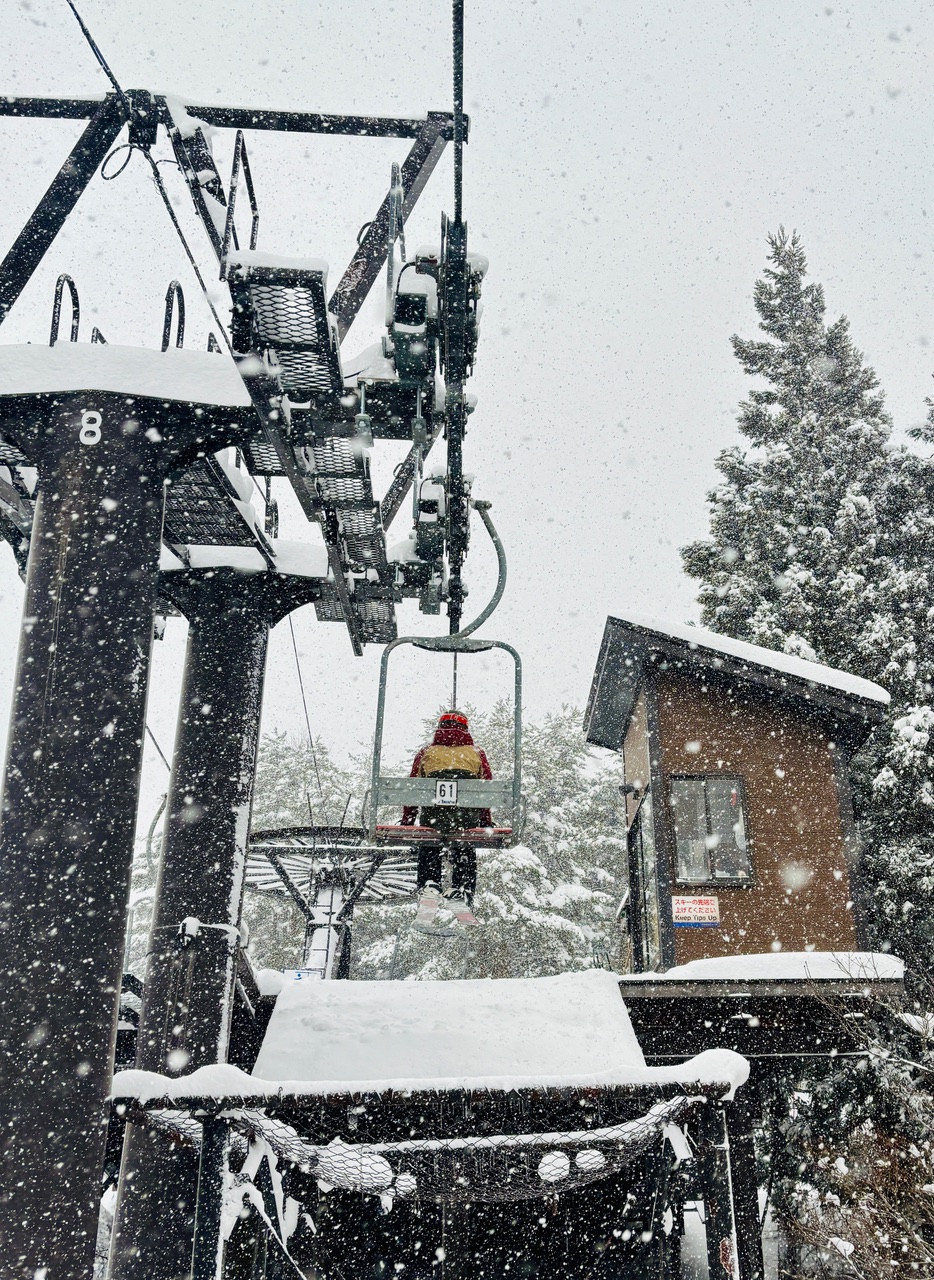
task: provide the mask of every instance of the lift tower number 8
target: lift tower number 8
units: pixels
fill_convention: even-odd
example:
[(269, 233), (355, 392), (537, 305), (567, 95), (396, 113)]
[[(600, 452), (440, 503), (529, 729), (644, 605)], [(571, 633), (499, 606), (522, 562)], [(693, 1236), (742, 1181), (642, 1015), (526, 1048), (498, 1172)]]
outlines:
[(81, 416), (81, 425), (79, 433), (79, 441), (85, 445), (94, 445), (100, 442), (102, 417), (97, 410), (84, 410)]

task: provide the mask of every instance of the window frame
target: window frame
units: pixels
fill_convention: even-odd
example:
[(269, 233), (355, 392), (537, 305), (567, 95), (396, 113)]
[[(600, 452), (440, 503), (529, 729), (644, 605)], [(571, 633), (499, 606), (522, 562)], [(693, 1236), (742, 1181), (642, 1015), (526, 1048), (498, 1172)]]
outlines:
[[(654, 805), (651, 787), (645, 787), (640, 797), (639, 805), (626, 833), (627, 873), (629, 884), (629, 932), (635, 973), (657, 971), (662, 959), (664, 919), (659, 884), (660, 850), (655, 826)], [(645, 847), (647, 843), (652, 847), (653, 871), (650, 885), (645, 874)]]
[[(751, 889), (757, 884), (754, 853), (754, 842), (750, 826), (745, 781), (742, 775), (724, 772), (680, 773), (667, 775), (665, 792), (672, 825), (674, 872), (673, 883), (680, 887), (718, 886), (728, 889)], [(673, 797), (673, 783), (685, 781), (700, 782), (704, 784), (705, 816), (708, 828), (707, 835), (711, 835), (711, 813), (707, 785), (709, 780), (721, 780), (736, 783), (743, 820), (748, 870), (748, 875), (741, 877), (723, 877), (712, 874), (706, 879), (685, 879), (680, 874), (678, 851), (676, 808)], [(716, 859), (711, 859), (708, 849), (708, 863), (715, 863)]]

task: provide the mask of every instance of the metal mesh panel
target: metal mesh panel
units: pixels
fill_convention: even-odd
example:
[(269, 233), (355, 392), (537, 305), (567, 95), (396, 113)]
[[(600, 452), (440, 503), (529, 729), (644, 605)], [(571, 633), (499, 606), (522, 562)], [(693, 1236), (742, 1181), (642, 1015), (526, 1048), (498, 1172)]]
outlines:
[(320, 320), (326, 325), (325, 314), (321, 305), (324, 299), (323, 288), (289, 286), (282, 284), (261, 284), (251, 280), (249, 287), (251, 301), (255, 310), (257, 328), (263, 339), (274, 346), (278, 340), (287, 343), (306, 343), (314, 341), (318, 334)]
[(249, 290), (257, 330), (263, 343), (274, 349), (279, 366), (281, 386), (294, 398), (303, 399), (320, 396), (336, 400), (343, 392), (339, 358), (328, 317), (322, 277), (318, 274), (294, 272), (292, 282), (259, 283), (260, 270), (252, 270)]
[(345, 622), (343, 610), (338, 599), (334, 596), (327, 598), (323, 598), (314, 602), (314, 606), (317, 620), (321, 622)]
[(394, 608), (392, 602), (381, 600), (370, 600), (363, 606), (362, 617), (362, 628), (365, 641), (376, 643), (388, 643), (396, 637), (397, 631)]
[(320, 395), (331, 395), (335, 390), (335, 385), (331, 370), (327, 361), (314, 351), (285, 351), (280, 347), (273, 347), (280, 372), (280, 381), (283, 389), (296, 399), (304, 400)]
[(385, 540), (378, 506), (374, 505), (368, 509), (362, 508), (340, 511), (340, 529), (347, 554), (347, 559), (351, 562), (381, 569), (386, 565)]
[(317, 478), (318, 488), (322, 498), (325, 502), (339, 509), (351, 507), (370, 507), (373, 501), (372, 489), (367, 479), (360, 477), (347, 477), (323, 476), (319, 474)]
[(257, 538), (228, 495), (220, 490), (207, 459), (201, 459), (172, 482), (166, 492), (165, 523), (165, 536), (167, 541), (175, 544), (257, 546)]
[(338, 476), (355, 476), (361, 471), (362, 458), (360, 450), (351, 437), (339, 436), (315, 441), (306, 447), (313, 460), (314, 470), (321, 475)]
[(0, 436), (0, 464), (5, 465), (10, 464), (18, 466), (30, 466), (29, 460), (16, 445)]
[(246, 444), (244, 449), (251, 472), (265, 475), (278, 476), (286, 475), (274, 446), (262, 437), (255, 437)]

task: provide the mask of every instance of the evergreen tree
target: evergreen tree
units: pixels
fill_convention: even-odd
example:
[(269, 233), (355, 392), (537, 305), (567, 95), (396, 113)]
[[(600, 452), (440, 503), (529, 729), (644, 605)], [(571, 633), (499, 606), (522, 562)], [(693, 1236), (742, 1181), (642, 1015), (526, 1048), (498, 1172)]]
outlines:
[[(934, 698), (934, 465), (929, 458), (893, 445), (876, 378), (852, 345), (845, 317), (827, 327), (821, 287), (805, 283), (806, 261), (799, 238), (781, 231), (770, 239), (769, 265), (753, 299), (767, 340), (732, 340), (745, 373), (765, 380), (740, 407), (739, 428), (750, 444), (725, 450), (717, 461), (724, 481), (711, 493), (711, 537), (682, 551), (686, 570), (699, 580), (704, 623), (723, 633), (849, 670), (885, 685), (893, 697), (890, 715), (854, 760), (855, 799), (867, 881), (871, 887), (869, 922), (872, 943), (881, 950), (891, 947), (907, 961), (919, 1017), (930, 1005), (924, 980), (934, 933), (934, 786)], [(906, 1082), (907, 1064), (917, 1060), (910, 1032), (892, 1016), (866, 1059), (844, 1065), (828, 1063), (776, 1080), (771, 1167), (775, 1207), (800, 1240), (818, 1246), (787, 1274), (831, 1274), (828, 1236), (848, 1236), (857, 1273), (874, 1278), (896, 1267), (925, 1271), (930, 1262), (931, 1234), (917, 1231), (931, 1168), (932, 1122), (929, 1099)], [(916, 438), (934, 444), (934, 408)], [(930, 1070), (924, 1061), (917, 1073), (926, 1082)]]
[(251, 823), (252, 830), (293, 825), (340, 826), (346, 815), (346, 825), (356, 825), (363, 796), (358, 769), (345, 767), (334, 759), (326, 745), (319, 739), (312, 746), (306, 738), (275, 732), (263, 737), (259, 751)]
[(845, 316), (827, 328), (823, 290), (816, 284), (805, 284), (806, 260), (799, 237), (781, 230), (770, 238), (770, 264), (753, 297), (767, 341), (732, 338), (734, 351), (746, 374), (766, 380), (767, 386), (752, 389), (740, 410), (738, 426), (751, 448), (729, 447), (717, 460), (724, 482), (711, 493), (711, 537), (687, 547), (682, 554), (687, 572), (699, 580), (704, 622), (722, 633), (836, 665), (851, 663), (854, 641), (863, 621), (853, 611), (855, 577), (872, 554), (874, 501), (887, 470), (890, 426), (876, 378), (852, 344)]
[[(864, 591), (871, 596), (874, 624), (861, 637), (860, 652), (892, 695), (891, 713), (885, 732), (877, 733), (861, 756), (860, 798), (868, 880), (874, 887), (874, 932), (882, 944), (889, 939), (917, 975), (927, 974), (934, 935), (934, 607), (934, 460), (929, 456), (900, 450), (894, 457), (876, 512), (879, 529), (876, 559), (866, 569)], [(934, 407), (930, 403), (926, 426), (910, 433), (926, 447), (934, 443)]]
[[(876, 731), (854, 761), (855, 800), (871, 900), (866, 903), (873, 945), (894, 949), (911, 964), (922, 965), (934, 938), (934, 835), (930, 832), (934, 795), (931, 784), (934, 663), (934, 469), (930, 459), (891, 444), (889, 423), (875, 376), (852, 345), (845, 317), (827, 328), (821, 286), (805, 283), (806, 261), (799, 238), (781, 231), (770, 239), (770, 264), (753, 297), (767, 341), (732, 339), (736, 354), (748, 374), (765, 378), (768, 386), (751, 390), (739, 413), (739, 428), (752, 447), (725, 449), (717, 464), (725, 480), (711, 493), (711, 537), (683, 549), (685, 569), (699, 580), (703, 622), (720, 632), (848, 670), (883, 684), (893, 697), (887, 725)], [(934, 442), (934, 416), (916, 435), (925, 443)]]

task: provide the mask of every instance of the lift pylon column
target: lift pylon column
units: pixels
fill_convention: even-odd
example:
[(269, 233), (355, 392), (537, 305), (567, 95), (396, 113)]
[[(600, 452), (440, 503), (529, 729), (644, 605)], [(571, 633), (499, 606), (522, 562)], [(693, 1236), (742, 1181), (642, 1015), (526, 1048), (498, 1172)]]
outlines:
[(38, 472), (39, 493), (33, 522), (0, 827), (0, 1252), (7, 1276), (54, 1279), (92, 1274), (107, 1107), (115, 1039), (141, 758), (166, 476), (203, 449), (243, 438), (250, 409), (196, 404), (179, 398), (179, 383), (193, 389), (199, 370), (211, 385), (218, 357), (70, 345), (66, 348), (8, 347), (0, 355), (0, 433)]
[[(162, 593), (188, 617), (190, 628), (183, 686), (138, 1038), (137, 1067), (166, 1074), (185, 1074), (202, 1066), (227, 1061), (240, 935), (243, 889), (269, 627), (294, 608), (320, 596), (322, 579), (274, 572), (246, 574), (222, 567), (163, 574)], [(169, 1145), (164, 1135), (130, 1124), (125, 1141), (110, 1267), (111, 1280), (174, 1280), (191, 1266), (193, 1218), (197, 1188), (196, 1154)]]

